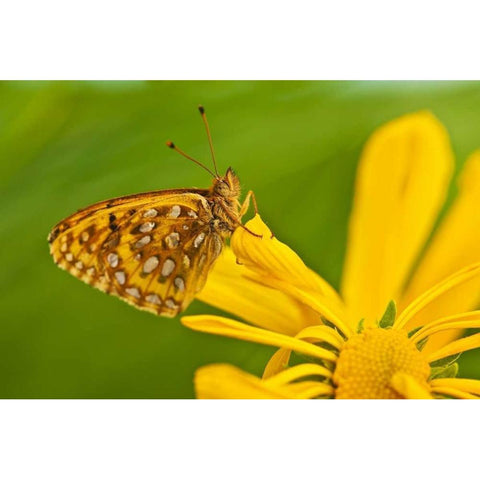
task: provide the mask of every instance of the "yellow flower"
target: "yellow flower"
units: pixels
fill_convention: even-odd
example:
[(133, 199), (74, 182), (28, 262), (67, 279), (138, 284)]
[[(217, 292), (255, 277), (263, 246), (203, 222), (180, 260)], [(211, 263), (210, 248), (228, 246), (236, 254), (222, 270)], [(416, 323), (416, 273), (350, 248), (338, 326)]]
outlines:
[(202, 367), (196, 372), (195, 385), (198, 398), (479, 398), (480, 380), (456, 378), (458, 356), (464, 351), (480, 347), (480, 333), (457, 339), (465, 329), (480, 328), (480, 311), (472, 311), (480, 301), (480, 150), (473, 154), (464, 167), (455, 201), (432, 236), (432, 230), (445, 198), (453, 168), (453, 157), (447, 133), (437, 119), (427, 111), (403, 116), (381, 127), (368, 141), (359, 163), (340, 295), (323, 279), (307, 267), (296, 253), (272, 236), (258, 215), (247, 224), (248, 229), (263, 234), (262, 240), (239, 228), (232, 237), (231, 246), (220, 258), (199, 298), (239, 317), (249, 323), (211, 315), (186, 316), (181, 321), (191, 329), (279, 347), (266, 366), (262, 379), (229, 365), (219, 364)]

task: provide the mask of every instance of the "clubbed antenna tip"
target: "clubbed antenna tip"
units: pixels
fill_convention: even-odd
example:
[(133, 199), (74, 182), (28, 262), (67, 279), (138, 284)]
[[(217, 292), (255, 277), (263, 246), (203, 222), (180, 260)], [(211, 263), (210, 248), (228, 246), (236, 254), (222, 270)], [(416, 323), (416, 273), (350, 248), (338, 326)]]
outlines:
[(216, 177), (214, 173), (204, 165), (200, 162), (187, 154), (180, 149), (171, 141), (167, 141), (166, 143), (167, 147), (168, 147), (176, 151), (184, 157), (192, 161), (201, 167), (205, 169), (208, 173), (214, 177)]
[(215, 155), (213, 147), (213, 144), (209, 127), (204, 108), (201, 104), (200, 106), (199, 104), (198, 109), (201, 115), (205, 126), (209, 144), (211, 152), (212, 159), (214, 166), (216, 177), (218, 177), (218, 170), (216, 164)]

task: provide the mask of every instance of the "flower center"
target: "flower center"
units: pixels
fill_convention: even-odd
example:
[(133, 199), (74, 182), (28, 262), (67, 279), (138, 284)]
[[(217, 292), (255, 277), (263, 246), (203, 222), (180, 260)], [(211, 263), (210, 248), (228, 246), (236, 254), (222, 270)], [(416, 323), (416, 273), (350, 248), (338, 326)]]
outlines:
[(391, 386), (392, 376), (397, 373), (402, 373), (410, 375), (422, 385), (427, 386), (427, 380), (430, 373), (430, 367), (424, 356), (417, 348), (404, 331), (378, 328), (364, 330), (365, 331), (350, 338), (340, 352), (333, 378), (336, 387), (335, 398), (357, 398), (384, 399), (403, 398)]

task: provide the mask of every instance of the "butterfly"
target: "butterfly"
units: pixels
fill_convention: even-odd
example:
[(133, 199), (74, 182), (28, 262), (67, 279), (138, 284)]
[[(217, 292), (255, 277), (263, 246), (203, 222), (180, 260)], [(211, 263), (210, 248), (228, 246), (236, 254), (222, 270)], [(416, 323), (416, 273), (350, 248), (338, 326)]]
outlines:
[(205, 126), (213, 162), (215, 173), (204, 165), (181, 150), (172, 142), (166, 142), (168, 146), (208, 171), (214, 179), (209, 189), (178, 189), (154, 191), (120, 197), (100, 202), (80, 210), (58, 223), (49, 234), (50, 252), (56, 264), (81, 280), (104, 292), (118, 297), (139, 309), (149, 311), (162, 316), (173, 317), (185, 310), (205, 284), (209, 272), (231, 234), (240, 226), (253, 235), (260, 237), (242, 224), (241, 219), (248, 209), (251, 198), (257, 211), (256, 201), (252, 191), (247, 193), (244, 203), (240, 204), (240, 181), (230, 166), (222, 177), (218, 173), (211, 135), (204, 108), (198, 106)]

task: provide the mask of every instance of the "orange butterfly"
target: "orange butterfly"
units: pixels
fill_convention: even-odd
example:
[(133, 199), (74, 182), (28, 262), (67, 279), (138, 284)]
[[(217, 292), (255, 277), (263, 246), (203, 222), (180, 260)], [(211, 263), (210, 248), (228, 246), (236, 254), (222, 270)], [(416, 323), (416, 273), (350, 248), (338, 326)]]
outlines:
[(203, 107), (199, 106), (208, 137), (215, 173), (182, 151), (171, 142), (167, 142), (168, 146), (206, 170), (214, 177), (210, 189), (177, 189), (156, 191), (121, 197), (97, 203), (79, 211), (58, 223), (49, 234), (50, 251), (57, 265), (83, 281), (109, 294), (115, 295), (134, 306), (163, 316), (172, 317), (187, 308), (195, 296), (203, 287), (214, 262), (221, 252), (227, 238), (240, 226), (256, 236), (241, 223), (242, 216), (246, 213), (251, 197), (257, 212), (255, 198), (250, 190), (242, 206), (239, 201), (240, 181), (230, 167), (222, 177), (218, 174), (210, 131)]

